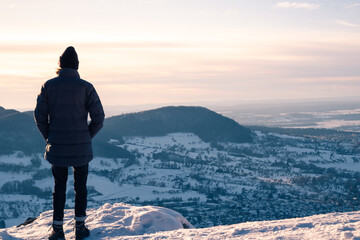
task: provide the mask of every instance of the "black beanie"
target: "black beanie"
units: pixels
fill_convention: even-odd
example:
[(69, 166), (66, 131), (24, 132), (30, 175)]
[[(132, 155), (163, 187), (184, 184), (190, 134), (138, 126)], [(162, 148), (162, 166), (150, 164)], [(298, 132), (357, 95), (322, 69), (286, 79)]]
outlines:
[(66, 49), (60, 57), (60, 61), (59, 59), (61, 69), (62, 68), (72, 68), (77, 70), (79, 65), (78, 57), (74, 47), (70, 46), (66, 48)]

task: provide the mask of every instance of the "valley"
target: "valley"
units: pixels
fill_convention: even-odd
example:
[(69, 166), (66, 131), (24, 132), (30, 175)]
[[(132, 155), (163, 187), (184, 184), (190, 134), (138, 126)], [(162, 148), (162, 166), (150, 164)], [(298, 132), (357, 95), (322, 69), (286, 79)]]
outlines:
[[(194, 133), (171, 133), (164, 136), (132, 136), (109, 140), (112, 145), (130, 152), (135, 158), (116, 158), (96, 157), (90, 164), (90, 172), (88, 181), (89, 207), (98, 207), (105, 203), (125, 202), (135, 205), (150, 205), (163, 206), (179, 212), (196, 227), (207, 227), (261, 220), (270, 220), (309, 216), (316, 214), (359, 210), (360, 158), (356, 143), (341, 137), (341, 131), (337, 139), (320, 137), (305, 137), (293, 136), (256, 130), (252, 132), (253, 141), (249, 143), (219, 142), (205, 142)], [(33, 217), (44, 211), (52, 208), (51, 192), (53, 185), (49, 164), (42, 158), (42, 154), (25, 155), (21, 151), (0, 157), (1, 187), (0, 219), (3, 219), (7, 227), (21, 222), (28, 217)], [(67, 195), (67, 208), (73, 208), (72, 176), (69, 176)]]

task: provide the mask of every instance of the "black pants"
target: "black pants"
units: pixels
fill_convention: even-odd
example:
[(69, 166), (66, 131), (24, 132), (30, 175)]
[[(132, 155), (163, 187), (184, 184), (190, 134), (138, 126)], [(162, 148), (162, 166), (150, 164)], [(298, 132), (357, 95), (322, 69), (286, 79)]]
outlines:
[[(62, 167), (52, 166), (52, 175), (53, 173), (55, 183), (53, 195), (53, 216), (54, 224), (62, 224), (63, 219), (64, 215), (64, 210), (66, 198), (66, 186), (68, 175), (68, 167)], [(75, 220), (80, 221), (84, 221), (86, 217), (87, 197), (87, 190), (86, 185), (88, 173), (88, 164), (83, 166), (77, 167), (73, 167), (74, 179), (75, 203)]]

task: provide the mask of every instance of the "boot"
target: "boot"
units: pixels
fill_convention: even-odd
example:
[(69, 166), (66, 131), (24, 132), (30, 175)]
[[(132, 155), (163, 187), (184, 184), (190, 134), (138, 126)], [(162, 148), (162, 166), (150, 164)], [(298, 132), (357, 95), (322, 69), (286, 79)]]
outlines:
[(49, 235), (48, 240), (65, 240), (64, 232), (63, 230), (63, 226), (61, 225), (54, 225), (53, 223), (52, 227), (53, 229), (51, 234)]
[(78, 222), (77, 220), (75, 228), (75, 239), (78, 240), (82, 240), (89, 236), (90, 236), (90, 232), (88, 228), (85, 226), (84, 221)]

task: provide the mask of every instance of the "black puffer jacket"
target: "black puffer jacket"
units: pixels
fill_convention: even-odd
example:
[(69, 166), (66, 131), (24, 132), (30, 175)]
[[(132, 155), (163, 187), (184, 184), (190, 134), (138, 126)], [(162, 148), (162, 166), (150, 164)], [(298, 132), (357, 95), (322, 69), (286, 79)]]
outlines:
[[(99, 97), (92, 84), (80, 78), (77, 70), (70, 68), (64, 68), (59, 71), (59, 76), (47, 81), (42, 87), (37, 99), (37, 103), (34, 115), (37, 126), (42, 134), (47, 143), (45, 154), (45, 159), (55, 166), (81, 166), (86, 164), (93, 159), (91, 140), (98, 132), (102, 128), (104, 119), (104, 111)], [(89, 126), (87, 120), (89, 112), (91, 120)]]

